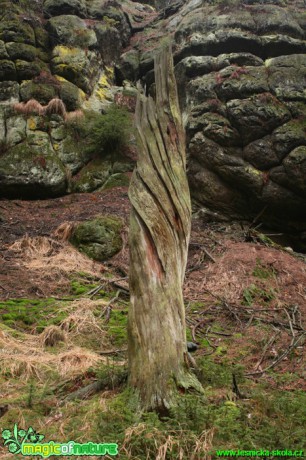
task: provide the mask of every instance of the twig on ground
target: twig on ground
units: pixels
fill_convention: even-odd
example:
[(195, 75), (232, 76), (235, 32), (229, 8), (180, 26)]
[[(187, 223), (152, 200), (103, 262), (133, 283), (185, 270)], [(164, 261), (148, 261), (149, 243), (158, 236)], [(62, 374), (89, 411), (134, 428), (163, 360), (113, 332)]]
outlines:
[(254, 367), (254, 370), (257, 371), (257, 370), (261, 365), (264, 359), (269, 348), (272, 346), (276, 339), (277, 335), (279, 335), (280, 331), (277, 332), (268, 342), (265, 346), (262, 354), (259, 360)]
[(207, 249), (206, 249), (204, 244), (202, 243), (190, 243), (190, 246), (194, 246), (201, 247), (203, 252), (207, 255), (212, 262), (216, 263), (216, 260), (214, 258)]
[(267, 371), (273, 368), (283, 360), (298, 344), (301, 340), (306, 334), (306, 331), (301, 333), (298, 337), (293, 338), (289, 347), (271, 364), (261, 371), (246, 373), (245, 376), (258, 376), (263, 374)]
[(293, 338), (295, 337), (295, 333), (293, 327), (290, 315), (285, 307), (284, 310), (288, 318), (290, 328), (292, 336), (293, 336)]
[(121, 292), (121, 290), (118, 290), (116, 294), (107, 304), (105, 308), (101, 314), (100, 317), (104, 316), (105, 314), (105, 324), (107, 324), (109, 322), (112, 309), (112, 305), (118, 298)]
[(215, 294), (206, 288), (204, 288), (202, 289), (213, 297), (220, 301), (222, 305), (224, 305), (228, 310), (236, 319), (240, 324), (240, 325), (242, 324), (240, 319), (236, 313), (236, 312), (232, 310), (232, 309), (229, 305), (227, 301), (223, 298)]

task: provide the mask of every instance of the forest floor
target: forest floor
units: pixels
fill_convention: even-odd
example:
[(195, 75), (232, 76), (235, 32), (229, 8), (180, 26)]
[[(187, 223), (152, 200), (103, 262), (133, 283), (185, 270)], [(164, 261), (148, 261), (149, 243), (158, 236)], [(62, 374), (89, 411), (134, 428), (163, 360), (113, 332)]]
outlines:
[[(303, 449), (306, 418), (306, 270), (305, 257), (273, 243), (265, 236), (239, 223), (207, 222), (201, 216), (194, 217), (184, 292), (186, 307), (187, 339), (198, 344), (198, 350), (194, 354), (196, 372), (204, 387), (205, 403), (192, 397), (171, 422), (150, 417), (135, 419), (135, 411), (125, 403), (124, 377), (126, 370), (126, 325), (129, 300), (128, 289), (128, 225), (129, 205), (126, 188), (121, 187), (98, 193), (71, 195), (57, 199), (40, 201), (1, 200), (0, 208), (0, 430), (12, 428), (15, 422), (24, 429), (30, 425), (50, 439), (66, 440), (118, 442), (121, 459), (214, 459), (216, 449)], [(66, 241), (58, 230), (61, 224), (87, 220), (100, 214), (119, 215), (126, 224), (122, 234), (124, 245), (121, 252), (104, 264), (92, 261), (80, 253)], [(101, 392), (73, 393), (98, 381), (104, 382)], [(3, 449), (0, 442), (0, 459), (19, 458)]]

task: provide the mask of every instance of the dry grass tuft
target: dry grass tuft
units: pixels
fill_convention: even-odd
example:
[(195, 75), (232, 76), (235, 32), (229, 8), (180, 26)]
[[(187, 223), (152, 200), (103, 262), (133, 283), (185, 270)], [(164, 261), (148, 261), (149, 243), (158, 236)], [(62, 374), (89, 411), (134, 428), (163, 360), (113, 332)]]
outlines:
[(26, 115), (35, 114), (39, 115), (43, 115), (45, 112), (45, 107), (41, 105), (38, 101), (34, 99), (31, 99), (25, 103), (18, 103), (13, 106), (14, 110), (19, 113)]
[(100, 362), (104, 361), (102, 357), (91, 351), (79, 347), (75, 347), (72, 349), (59, 354), (57, 358), (57, 369), (61, 376), (71, 376), (78, 375), (87, 371), (91, 367), (96, 365)]
[(33, 378), (36, 380), (43, 381), (42, 367), (46, 367), (46, 363), (42, 363), (37, 360), (32, 358), (30, 359), (27, 357), (26, 361), (23, 357), (16, 357), (10, 364), (9, 370), (10, 374), (13, 378), (19, 378), (27, 382), (28, 380)]
[(67, 341), (67, 337), (65, 332), (59, 327), (54, 325), (53, 325), (46, 327), (42, 333), (40, 335), (40, 340), (41, 344), (45, 347), (46, 346), (54, 347), (56, 345), (61, 342), (65, 342)]
[(67, 114), (66, 107), (64, 103), (61, 99), (58, 98), (54, 98), (50, 100), (48, 104), (45, 108), (45, 111), (46, 115), (56, 114), (61, 116), (61, 117), (65, 119)]
[(79, 121), (84, 118), (84, 114), (82, 110), (79, 109), (74, 111), (66, 113), (66, 120), (68, 123), (71, 122)]
[(104, 269), (102, 265), (93, 261), (81, 253), (66, 241), (60, 242), (51, 238), (43, 237), (33, 237), (25, 236), (11, 245), (9, 249), (18, 252), (22, 255), (22, 261), (27, 268), (33, 270), (37, 273), (37, 280), (42, 279), (52, 281), (56, 281), (66, 276), (67, 277), (73, 273), (85, 272), (91, 275), (98, 277)]
[(62, 247), (60, 243), (50, 238), (42, 237), (38, 237), (32, 238), (26, 235), (19, 240), (18, 240), (10, 246), (10, 249), (21, 253), (22, 256), (27, 257), (32, 257), (35, 255), (45, 257), (49, 257), (55, 253)]
[(105, 331), (102, 330), (99, 324), (99, 320), (93, 313), (97, 308), (101, 309), (108, 303), (100, 300), (92, 300), (84, 298), (73, 302), (65, 310), (71, 310), (67, 317), (61, 322), (60, 327), (67, 332), (71, 331), (75, 334), (94, 333), (97, 335), (105, 336)]
[(84, 118), (84, 114), (82, 110), (79, 109), (71, 112), (67, 112), (65, 104), (60, 98), (54, 98), (49, 101), (48, 105), (43, 106), (35, 99), (30, 99), (29, 101), (17, 103), (13, 105), (13, 108), (16, 112), (27, 116), (32, 114), (41, 115), (39, 116), (56, 114), (60, 116), (69, 123), (78, 122)]
[(150, 432), (146, 431), (148, 430), (146, 423), (141, 423), (130, 427), (125, 431), (125, 438), (120, 453), (124, 453), (129, 460), (135, 458), (134, 452), (134, 445), (137, 444), (137, 439), (142, 440), (146, 438), (152, 446), (147, 452), (148, 458), (153, 458), (156, 460), (165, 460), (169, 457), (169, 453), (176, 454), (178, 460), (184, 460), (188, 458), (190, 460), (211, 460), (210, 452), (212, 448), (212, 444), (214, 433), (214, 429), (203, 431), (200, 436), (192, 433), (187, 434), (184, 430), (162, 431), (157, 428), (150, 428)]
[[(46, 379), (46, 375), (55, 371), (62, 376), (69, 378), (87, 371), (91, 366), (95, 365), (99, 362), (105, 362), (106, 359), (92, 351), (75, 346), (71, 347), (71, 343), (74, 337), (73, 335), (67, 337), (67, 334), (60, 329), (53, 326), (53, 334), (48, 327), (41, 335), (27, 334), (20, 334), (20, 338), (13, 337), (10, 332), (5, 331), (4, 338), (0, 338), (0, 374), (5, 375), (9, 375), (14, 378), (18, 378), (27, 382), (31, 377), (42, 381)], [(57, 332), (56, 340), (64, 336), (68, 339), (62, 343), (63, 351), (57, 354), (47, 351), (43, 347), (45, 344), (45, 338), (54, 340), (54, 333), (56, 328)]]
[(70, 222), (63, 222), (63, 223), (59, 225), (55, 231), (53, 232), (53, 236), (57, 239), (61, 241), (68, 241), (72, 235), (73, 231), (75, 227), (75, 224)]

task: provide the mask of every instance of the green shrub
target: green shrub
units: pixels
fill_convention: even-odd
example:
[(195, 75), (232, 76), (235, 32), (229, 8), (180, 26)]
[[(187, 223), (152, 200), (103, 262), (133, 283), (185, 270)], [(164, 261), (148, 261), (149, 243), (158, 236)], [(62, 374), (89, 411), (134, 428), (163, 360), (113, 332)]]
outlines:
[(128, 114), (125, 109), (112, 106), (105, 115), (98, 118), (93, 128), (92, 135), (95, 145), (104, 151), (108, 150), (112, 151), (116, 151), (125, 144), (127, 143), (128, 137), (128, 131), (130, 128), (131, 122)]
[(66, 120), (66, 126), (68, 133), (75, 141), (82, 143), (84, 153), (89, 158), (107, 156), (110, 154), (114, 160), (116, 154), (128, 143), (130, 130), (131, 132), (132, 122), (129, 113), (125, 108), (118, 107), (115, 105), (111, 105), (105, 114), (89, 111), (84, 112), (84, 116)]
[(128, 135), (131, 128), (131, 121), (128, 113), (125, 109), (112, 105), (105, 114), (86, 114), (84, 122), (85, 124), (85, 134), (87, 134), (87, 141), (88, 139), (87, 148), (88, 152), (92, 154), (102, 154), (115, 153), (127, 143), (128, 139)]

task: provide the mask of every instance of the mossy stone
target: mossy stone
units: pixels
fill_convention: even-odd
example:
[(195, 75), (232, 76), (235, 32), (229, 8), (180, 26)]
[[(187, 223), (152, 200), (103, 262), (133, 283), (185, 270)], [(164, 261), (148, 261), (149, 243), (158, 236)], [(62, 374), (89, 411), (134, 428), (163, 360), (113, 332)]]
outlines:
[(81, 17), (86, 17), (86, 5), (85, 0), (45, 0), (43, 10), (46, 17), (62, 15), (69, 14), (73, 15), (77, 15)]
[(79, 88), (74, 84), (68, 81), (61, 81), (61, 85), (59, 90), (60, 94), (60, 98), (62, 99), (65, 104), (68, 111), (73, 111), (79, 108), (81, 104), (81, 92)]
[(100, 187), (107, 181), (111, 174), (112, 168), (111, 161), (109, 160), (95, 159), (89, 163), (80, 171), (76, 177), (73, 182), (73, 192), (84, 192), (88, 193), (98, 189)]
[(20, 86), (20, 96), (22, 101), (27, 101), (31, 99), (35, 99), (42, 104), (47, 104), (52, 98), (57, 97), (57, 89), (53, 86), (49, 84), (45, 83), (38, 83), (31, 81), (24, 81)]
[(61, 147), (58, 152), (58, 156), (62, 163), (74, 174), (80, 170), (84, 164), (84, 156), (83, 147), (82, 143), (68, 135), (67, 135), (62, 142)]
[(1, 19), (0, 25), (0, 39), (6, 42), (10, 42), (23, 43), (35, 46), (35, 36), (33, 28), (27, 23), (20, 20), (20, 15), (16, 14), (12, 14)]
[(110, 189), (110, 188), (126, 186), (126, 187), (129, 186), (129, 182), (130, 182), (129, 178), (126, 174), (118, 173), (117, 174), (113, 174), (105, 183), (101, 188), (101, 190)]
[(103, 62), (108, 65), (118, 60), (122, 51), (122, 43), (121, 36), (119, 30), (115, 27), (104, 24), (99, 23), (94, 26), (95, 31), (97, 39), (97, 47), (103, 59)]
[(16, 80), (16, 68), (14, 62), (6, 59), (2, 60), (0, 60), (0, 80)]
[(65, 169), (63, 165), (54, 153), (50, 146), (44, 150), (42, 155), (41, 148), (37, 145), (29, 145), (26, 141), (15, 146), (0, 158), (0, 196), (37, 199), (58, 196), (65, 193), (67, 184)]
[(90, 92), (94, 83), (94, 76), (98, 73), (99, 64), (97, 60), (97, 56), (91, 51), (86, 51), (76, 47), (56, 46), (53, 51), (52, 56), (51, 66), (54, 74), (56, 74), (71, 82), (86, 92)]
[(38, 24), (39, 25), (33, 25), (33, 28), (35, 36), (36, 42), (36, 46), (39, 47), (44, 50), (48, 51), (50, 47), (50, 38), (48, 33), (42, 26)]
[(77, 247), (80, 251), (85, 253), (91, 258), (98, 261), (104, 261), (112, 257), (122, 249), (122, 239), (120, 234), (122, 229), (123, 223), (121, 220), (116, 217), (110, 216), (101, 216), (89, 221), (79, 224), (76, 228), (71, 239), (71, 243)]
[(6, 139), (9, 144), (12, 145), (19, 143), (19, 142), (24, 140), (26, 136), (26, 123), (25, 119), (21, 116), (19, 115), (15, 115), (17, 116), (12, 116), (7, 119), (6, 122)]
[(78, 17), (73, 15), (62, 15), (51, 18), (48, 23), (47, 28), (50, 34), (53, 45), (59, 45), (77, 46), (81, 48), (88, 48), (92, 47), (97, 44), (97, 39), (94, 30), (88, 29), (84, 21)]
[(11, 103), (16, 102), (19, 100), (19, 85), (17, 82), (13, 81), (4, 81), (0, 82), (0, 101), (10, 101)]
[(131, 50), (123, 54), (122, 54), (119, 65), (117, 67), (117, 71), (119, 75), (122, 80), (137, 81), (139, 74), (140, 60), (140, 56), (138, 50)]
[(6, 48), (8, 53), (11, 60), (21, 59), (25, 61), (34, 61), (37, 55), (37, 51), (35, 47), (31, 45), (23, 44), (24, 43), (9, 42), (11, 43), (6, 43)]
[(40, 61), (41, 62), (29, 62), (22, 60), (16, 60), (15, 64), (18, 78), (18, 81), (27, 80), (29, 80), (36, 76), (40, 74), (41, 70), (46, 70), (47, 68), (45, 64)]
[(0, 60), (5, 59), (9, 59), (9, 56), (6, 49), (4, 41), (0, 40)]

